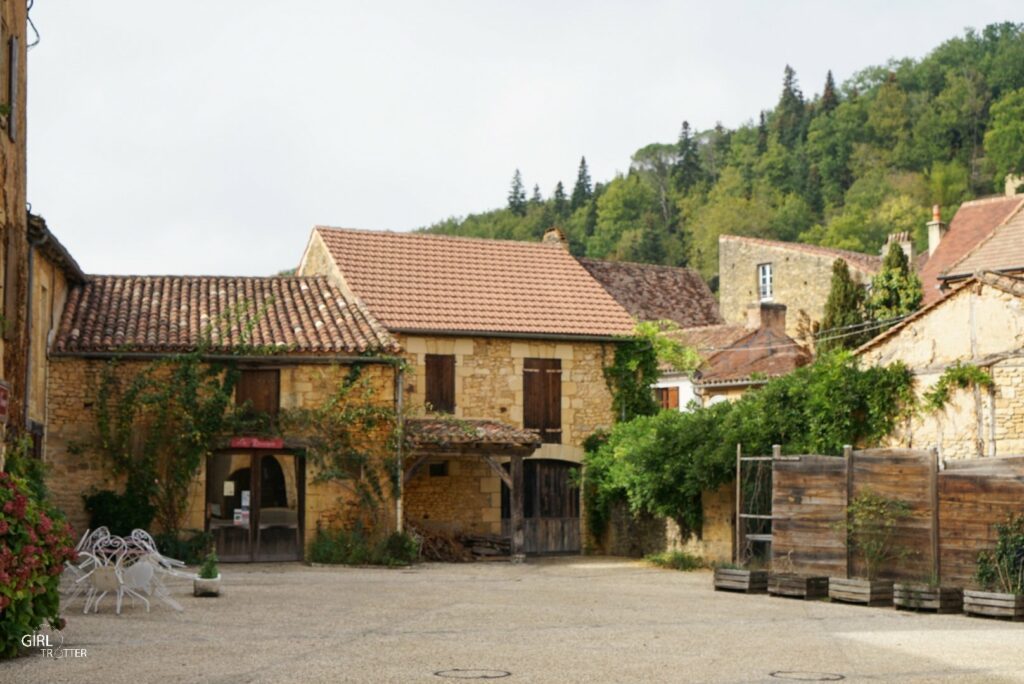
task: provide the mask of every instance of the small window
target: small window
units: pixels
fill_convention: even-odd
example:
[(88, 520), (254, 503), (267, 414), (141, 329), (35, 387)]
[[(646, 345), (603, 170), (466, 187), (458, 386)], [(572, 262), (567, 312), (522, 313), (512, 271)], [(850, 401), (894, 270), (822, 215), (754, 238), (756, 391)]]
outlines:
[(455, 407), (455, 355), (445, 355), (427, 354), (425, 362), (426, 366), (426, 402), (430, 410), (443, 413), (454, 413)]
[(240, 406), (244, 405), (248, 402), (250, 413), (254, 415), (264, 415), (274, 418), (278, 415), (280, 404), (280, 371), (276, 369), (260, 369), (258, 370), (241, 370), (236, 387), (236, 404)]
[(758, 265), (758, 273), (759, 295), (761, 301), (771, 301), (773, 298), (773, 272), (771, 263), (767, 263)]
[(443, 462), (430, 463), (428, 467), (428, 472), (430, 477), (444, 477), (448, 476), (448, 461), (441, 461)]
[(679, 387), (658, 387), (654, 389), (655, 393), (655, 398), (661, 409), (675, 410), (679, 409)]

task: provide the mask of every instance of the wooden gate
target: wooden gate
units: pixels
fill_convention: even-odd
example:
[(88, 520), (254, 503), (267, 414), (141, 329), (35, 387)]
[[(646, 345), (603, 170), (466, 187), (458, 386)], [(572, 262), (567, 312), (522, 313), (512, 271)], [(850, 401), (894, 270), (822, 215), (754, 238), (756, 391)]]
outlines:
[[(533, 554), (560, 553), (579, 553), (581, 549), (580, 522), (580, 493), (575, 483), (579, 465), (558, 460), (528, 459), (524, 461), (524, 522), (525, 552)], [(508, 488), (502, 484), (502, 531), (505, 536), (511, 534), (510, 506)]]

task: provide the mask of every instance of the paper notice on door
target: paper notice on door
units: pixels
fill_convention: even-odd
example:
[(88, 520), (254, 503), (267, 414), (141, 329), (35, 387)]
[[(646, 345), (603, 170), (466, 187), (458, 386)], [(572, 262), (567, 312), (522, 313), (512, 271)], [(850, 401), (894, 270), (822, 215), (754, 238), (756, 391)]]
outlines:
[(234, 496), (235, 492), (235, 485), (234, 481), (226, 480), (223, 484), (223, 496), (228, 497)]
[(233, 516), (233, 521), (234, 525), (239, 527), (248, 528), (250, 523), (250, 513), (248, 510), (240, 509), (235, 509)]
[(250, 508), (250, 490), (241, 490), (241, 500), (240, 504), (242, 508)]

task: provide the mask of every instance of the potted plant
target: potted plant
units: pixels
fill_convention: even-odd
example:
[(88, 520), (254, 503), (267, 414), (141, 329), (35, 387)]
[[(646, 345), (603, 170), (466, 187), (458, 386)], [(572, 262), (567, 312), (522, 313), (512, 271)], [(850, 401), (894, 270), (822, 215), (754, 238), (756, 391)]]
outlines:
[(199, 570), (198, 575), (194, 581), (194, 596), (201, 597), (215, 597), (220, 595), (220, 576), (218, 564), (218, 559), (215, 552), (211, 551), (204, 559)]
[(903, 556), (903, 550), (895, 543), (894, 536), (897, 523), (910, 514), (908, 503), (900, 500), (886, 497), (866, 489), (848, 505), (846, 520), (839, 524), (838, 528), (846, 533), (847, 550), (858, 554), (863, 562), (865, 578), (846, 578), (830, 577), (829, 582), (829, 596), (831, 600), (869, 605), (893, 605), (893, 581), (877, 579), (883, 562)]
[(828, 593), (829, 580), (827, 576), (804, 575), (794, 572), (792, 559), (788, 556), (779, 563), (780, 571), (773, 571), (769, 574), (767, 591), (768, 595), (806, 599), (817, 599), (826, 597)]
[(720, 590), (750, 593), (763, 593), (767, 592), (768, 574), (766, 570), (749, 567), (745, 568), (735, 564), (724, 563), (715, 565), (714, 572), (714, 587), (716, 591)]
[(1011, 515), (1006, 522), (996, 524), (997, 538), (995, 549), (980, 553), (975, 577), (983, 591), (965, 590), (963, 594), (963, 608), (965, 613), (982, 616), (1003, 617), (1017, 620), (1024, 619), (1024, 513), (1016, 516)]
[(917, 582), (895, 582), (893, 589), (893, 603), (897, 609), (914, 610), (928, 610), (940, 613), (958, 613), (962, 611), (963, 599), (963, 591), (960, 587), (942, 586), (935, 577), (926, 580)]

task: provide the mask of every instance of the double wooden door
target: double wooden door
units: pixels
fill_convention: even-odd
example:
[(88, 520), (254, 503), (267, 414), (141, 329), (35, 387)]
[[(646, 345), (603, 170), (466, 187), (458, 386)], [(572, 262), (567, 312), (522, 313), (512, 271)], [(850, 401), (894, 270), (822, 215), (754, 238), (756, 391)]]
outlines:
[[(579, 553), (581, 549), (580, 516), (580, 493), (577, 485), (578, 465), (563, 461), (544, 459), (526, 459), (524, 463), (523, 479), (524, 491), (524, 536), (525, 552), (534, 554), (555, 553)], [(511, 514), (509, 489), (502, 483), (502, 528), (505, 535), (511, 535)]]

